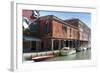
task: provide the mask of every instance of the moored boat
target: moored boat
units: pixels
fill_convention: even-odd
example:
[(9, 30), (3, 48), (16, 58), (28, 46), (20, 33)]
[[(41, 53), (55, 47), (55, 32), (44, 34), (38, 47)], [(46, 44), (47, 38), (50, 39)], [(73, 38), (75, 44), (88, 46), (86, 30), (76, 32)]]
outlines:
[(67, 47), (65, 47), (61, 49), (61, 55), (69, 55), (77, 52), (76, 51), (74, 48), (70, 49)]
[(46, 56), (42, 56), (32, 57), (32, 60), (36, 62), (45, 60), (49, 58), (52, 58), (54, 56), (52, 55), (44, 55)]

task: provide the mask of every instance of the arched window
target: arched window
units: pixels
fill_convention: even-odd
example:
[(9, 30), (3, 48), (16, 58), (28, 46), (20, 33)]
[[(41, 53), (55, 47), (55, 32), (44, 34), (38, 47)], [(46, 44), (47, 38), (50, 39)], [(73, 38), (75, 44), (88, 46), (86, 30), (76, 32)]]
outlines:
[(49, 33), (50, 32), (50, 28), (49, 21), (46, 21), (45, 24), (45, 28), (44, 29), (45, 33)]

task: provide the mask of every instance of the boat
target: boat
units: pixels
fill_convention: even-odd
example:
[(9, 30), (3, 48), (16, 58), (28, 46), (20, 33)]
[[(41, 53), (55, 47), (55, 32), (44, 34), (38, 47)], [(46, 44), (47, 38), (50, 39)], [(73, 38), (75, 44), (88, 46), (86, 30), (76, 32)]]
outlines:
[(68, 47), (65, 47), (61, 49), (61, 55), (69, 55), (77, 52), (76, 51), (74, 48), (69, 49)]
[(43, 61), (49, 58), (55, 57), (52, 55), (44, 55), (46, 56), (42, 56), (32, 57), (32, 60), (36, 62), (41, 61)]
[(85, 51), (89, 48), (85, 47), (81, 47), (76, 49), (77, 52)]

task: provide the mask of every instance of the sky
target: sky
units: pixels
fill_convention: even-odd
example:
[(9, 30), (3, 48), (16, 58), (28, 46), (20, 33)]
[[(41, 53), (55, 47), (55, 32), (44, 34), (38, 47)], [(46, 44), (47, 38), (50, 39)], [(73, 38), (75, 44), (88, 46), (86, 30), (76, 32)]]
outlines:
[(56, 11), (58, 12), (54, 11), (40, 11), (39, 14), (40, 12), (40, 16), (53, 15), (63, 20), (75, 18), (77, 18), (84, 22), (85, 24), (91, 28), (91, 14), (90, 13), (76, 12), (60, 12)]

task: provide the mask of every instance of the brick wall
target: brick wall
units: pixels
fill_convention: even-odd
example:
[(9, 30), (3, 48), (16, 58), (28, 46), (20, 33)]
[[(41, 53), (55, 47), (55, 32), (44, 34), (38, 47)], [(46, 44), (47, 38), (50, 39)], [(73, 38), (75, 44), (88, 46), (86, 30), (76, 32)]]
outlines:
[(53, 30), (52, 35), (52, 37), (58, 38), (69, 39), (78, 39), (78, 30), (67, 25), (61, 23), (57, 21), (53, 20), (53, 24), (51, 25), (53, 25), (53, 29), (51, 30)]

